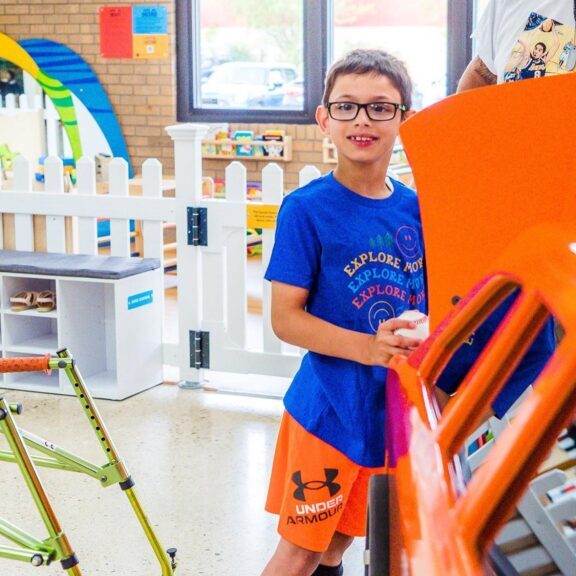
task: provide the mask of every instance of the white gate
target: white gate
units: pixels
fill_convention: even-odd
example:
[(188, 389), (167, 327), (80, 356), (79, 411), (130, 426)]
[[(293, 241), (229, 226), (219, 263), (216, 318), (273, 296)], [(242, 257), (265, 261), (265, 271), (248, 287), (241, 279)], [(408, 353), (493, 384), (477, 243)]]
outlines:
[[(249, 349), (247, 343), (246, 223), (248, 202), (246, 198), (246, 168), (238, 162), (233, 162), (226, 170), (226, 199), (206, 199), (202, 197), (201, 186), (202, 163), (201, 142), (208, 127), (190, 124), (172, 126), (167, 129), (175, 144), (176, 197), (180, 203), (177, 210), (179, 311), (179, 330), (181, 378), (193, 384), (202, 382), (204, 367), (225, 372), (291, 377), (300, 363), (300, 351), (287, 349), (272, 332), (270, 317), (270, 287), (268, 281), (263, 284), (263, 350)], [(281, 203), (284, 191), (283, 171), (277, 164), (269, 164), (262, 172), (263, 205), (276, 205)], [(263, 250), (263, 267), (267, 267), (274, 241), (274, 229), (265, 229), (262, 234)], [(300, 174), (300, 185), (320, 176), (320, 172), (315, 167), (305, 167)]]

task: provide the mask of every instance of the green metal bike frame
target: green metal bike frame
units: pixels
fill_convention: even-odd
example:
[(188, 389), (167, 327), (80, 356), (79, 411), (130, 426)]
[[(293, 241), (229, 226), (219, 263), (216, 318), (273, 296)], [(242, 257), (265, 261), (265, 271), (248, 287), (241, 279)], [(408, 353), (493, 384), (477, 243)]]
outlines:
[[(63, 532), (40, 480), (36, 467), (43, 467), (85, 474), (99, 481), (103, 487), (118, 484), (125, 493), (161, 567), (161, 576), (172, 576), (177, 568), (174, 559), (170, 559), (162, 547), (134, 489), (134, 483), (117, 450), (69, 351), (65, 349), (57, 352), (57, 356), (47, 360), (49, 369), (63, 369), (66, 374), (107, 459), (107, 464), (96, 465), (42, 438), (18, 428), (14, 415), (20, 412), (20, 405), (8, 404), (4, 398), (0, 398), (0, 432), (6, 437), (10, 450), (0, 450), (0, 461), (17, 463), (48, 533), (48, 538), (40, 540), (0, 517), (0, 534), (19, 547), (0, 546), (0, 557), (30, 563), (36, 566), (47, 565), (54, 561), (60, 561), (68, 576), (82, 576), (76, 557), (66, 536)], [(31, 456), (28, 447), (39, 453)]]

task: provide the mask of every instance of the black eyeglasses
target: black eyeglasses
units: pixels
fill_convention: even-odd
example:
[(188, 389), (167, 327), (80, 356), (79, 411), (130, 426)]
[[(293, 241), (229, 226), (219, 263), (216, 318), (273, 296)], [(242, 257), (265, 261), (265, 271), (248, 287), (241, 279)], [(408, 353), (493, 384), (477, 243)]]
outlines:
[(407, 107), (402, 104), (387, 102), (374, 102), (363, 104), (352, 102), (330, 102), (325, 105), (331, 118), (340, 121), (350, 121), (356, 119), (361, 109), (365, 109), (368, 118), (374, 121), (389, 121), (394, 119), (398, 110), (407, 111)]

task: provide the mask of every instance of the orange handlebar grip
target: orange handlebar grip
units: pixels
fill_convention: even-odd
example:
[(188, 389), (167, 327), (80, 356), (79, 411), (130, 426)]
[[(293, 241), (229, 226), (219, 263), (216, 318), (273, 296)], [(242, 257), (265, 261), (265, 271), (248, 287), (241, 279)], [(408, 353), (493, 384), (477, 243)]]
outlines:
[(15, 372), (23, 372), (44, 371), (49, 372), (50, 369), (49, 364), (50, 356), (45, 356), (41, 357), (26, 357), (4, 358), (0, 358), (0, 373)]

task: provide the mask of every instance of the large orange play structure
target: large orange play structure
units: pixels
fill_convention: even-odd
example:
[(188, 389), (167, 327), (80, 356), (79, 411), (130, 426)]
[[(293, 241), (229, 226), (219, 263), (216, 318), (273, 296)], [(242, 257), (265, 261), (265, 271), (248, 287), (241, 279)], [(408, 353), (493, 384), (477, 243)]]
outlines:
[[(571, 417), (576, 415), (576, 145), (576, 107), (568, 105), (569, 95), (576, 93), (576, 74), (484, 89), (452, 97), (418, 114), (406, 124), (401, 133), (414, 173), (422, 210), (433, 335), (408, 359), (394, 357), (387, 385), (387, 409), (390, 414), (387, 433), (390, 472), (381, 493), (386, 493), (385, 560), (371, 561), (381, 555), (370, 542), (370, 576), (477, 576), (494, 573), (486, 560), (490, 546)], [(514, 420), (514, 425), (507, 428), (467, 487), (464, 483), (458, 454), (550, 315), (555, 317), (566, 333)], [(453, 354), (495, 309), (516, 289), (520, 295), (459, 387), (442, 414), (433, 387)]]
[[(408, 361), (396, 356), (388, 382), (387, 401), (395, 416), (386, 435), (391, 444), (390, 464), (395, 470), (396, 520), (389, 530), (398, 537), (390, 559), (390, 574), (409, 574), (427, 576), (478, 576), (491, 573), (484, 562), (489, 547), (576, 408), (576, 249), (573, 229), (550, 225), (532, 230), (500, 260), (503, 272), (495, 273), (478, 285), (471, 295), (460, 302), (452, 313)], [(535, 384), (534, 389), (515, 418), (514, 426), (508, 428), (467, 487), (461, 483), (458, 455), (466, 439), (479, 424), (478, 417), (493, 400), (521, 359), (550, 312), (567, 328), (561, 344)], [(433, 391), (435, 381), (454, 351), (508, 294), (521, 287), (521, 294), (502, 325), (462, 384), (460, 391), (441, 416)], [(402, 572), (400, 550), (404, 550), (410, 569)]]

